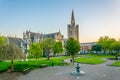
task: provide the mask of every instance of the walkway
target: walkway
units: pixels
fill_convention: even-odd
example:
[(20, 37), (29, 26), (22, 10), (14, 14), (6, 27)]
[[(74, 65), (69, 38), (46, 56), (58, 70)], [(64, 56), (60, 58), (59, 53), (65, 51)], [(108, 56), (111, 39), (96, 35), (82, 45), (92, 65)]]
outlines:
[[(108, 60), (106, 60), (108, 61), (102, 64), (96, 65), (80, 64), (81, 70), (87, 73), (85, 74), (87, 75), (81, 76), (74, 76), (70, 74), (71, 72), (75, 71), (75, 65), (67, 66), (59, 66), (51, 67), (40, 69), (36, 69), (25, 75), (19, 77), (17, 80), (119, 80), (120, 78), (120, 67), (117, 67), (105, 66), (110, 64), (114, 61)], [(68, 59), (67, 61), (69, 61)]]

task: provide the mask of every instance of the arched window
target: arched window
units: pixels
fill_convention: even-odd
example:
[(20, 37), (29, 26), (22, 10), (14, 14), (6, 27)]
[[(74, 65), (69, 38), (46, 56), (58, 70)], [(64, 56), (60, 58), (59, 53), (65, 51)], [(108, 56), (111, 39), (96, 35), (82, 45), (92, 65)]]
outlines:
[(70, 34), (72, 35), (73, 34), (71, 29)]

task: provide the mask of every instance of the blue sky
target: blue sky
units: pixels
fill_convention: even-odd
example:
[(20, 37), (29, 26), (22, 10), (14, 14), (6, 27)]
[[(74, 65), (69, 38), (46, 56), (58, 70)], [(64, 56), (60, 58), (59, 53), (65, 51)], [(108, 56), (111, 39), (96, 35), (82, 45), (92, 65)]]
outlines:
[(51, 33), (59, 31), (59, 28), (66, 39), (67, 35), (67, 25), (70, 24), (72, 9), (74, 10), (74, 13), (76, 24), (79, 24), (79, 30), (80, 42), (86, 42), (97, 41), (100, 36), (107, 36), (112, 37), (117, 39), (120, 38), (120, 1), (118, 0), (0, 0), (0, 33), (3, 35), (13, 36), (22, 37), (22, 33), (27, 30), (33, 31), (34, 32)]

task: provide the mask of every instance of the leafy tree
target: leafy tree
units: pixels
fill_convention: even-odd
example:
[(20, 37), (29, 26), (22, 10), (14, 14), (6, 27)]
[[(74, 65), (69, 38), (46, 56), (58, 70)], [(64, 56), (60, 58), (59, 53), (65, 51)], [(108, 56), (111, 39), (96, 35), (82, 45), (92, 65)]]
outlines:
[(6, 45), (5, 44), (6, 38), (4, 36), (0, 36), (0, 46)]
[(54, 46), (53, 47), (54, 55), (56, 55), (56, 53), (62, 53), (63, 51), (62, 42), (55, 42)]
[(30, 45), (30, 49), (29, 50), (30, 54), (34, 56), (36, 59), (36, 61), (38, 57), (42, 56), (43, 51), (39, 43), (34, 43)]
[(111, 48), (114, 52), (115, 57), (116, 61), (118, 59), (118, 55), (120, 50), (120, 42), (119, 41), (115, 41), (117, 42), (113, 42), (111, 45)]
[(0, 60), (3, 61), (1, 60), (5, 59), (6, 51), (6, 47), (7, 45), (6, 40), (7, 40), (4, 36), (0, 36)]
[(74, 38), (69, 38), (67, 42), (65, 47), (68, 55), (71, 55), (73, 62), (74, 65), (74, 57), (77, 52), (78, 54), (78, 52), (80, 49), (80, 45), (78, 41), (73, 39)]
[(14, 59), (18, 58), (16, 59), (20, 58), (18, 59), (23, 58), (24, 58), (24, 54), (18, 46), (11, 40), (9, 40), (9, 43), (7, 47), (7, 54), (6, 59), (10, 59), (11, 61), (11, 71), (14, 71)]
[(53, 50), (53, 48), (55, 41), (51, 38), (48, 38), (44, 39), (41, 43), (42, 48), (44, 53), (43, 53), (46, 57), (47, 55), (47, 60), (51, 59), (50, 58), (50, 54)]
[(93, 51), (96, 51), (96, 53), (99, 51), (101, 51), (102, 47), (101, 45), (97, 44), (95, 45), (93, 45), (92, 48)]
[(105, 54), (106, 52), (107, 51), (111, 51), (111, 49), (110, 45), (114, 42), (115, 42), (115, 39), (114, 38), (110, 38), (107, 36), (103, 36), (105, 37), (100, 37), (98, 41), (98, 45), (99, 43), (102, 47), (102, 51), (103, 50)]

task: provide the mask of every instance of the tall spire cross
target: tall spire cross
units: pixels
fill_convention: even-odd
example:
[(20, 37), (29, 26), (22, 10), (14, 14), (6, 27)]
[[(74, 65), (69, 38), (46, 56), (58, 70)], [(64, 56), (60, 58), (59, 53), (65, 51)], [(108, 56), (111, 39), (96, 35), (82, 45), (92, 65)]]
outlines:
[(72, 11), (71, 22), (72, 25), (75, 25), (74, 13), (72, 9)]

